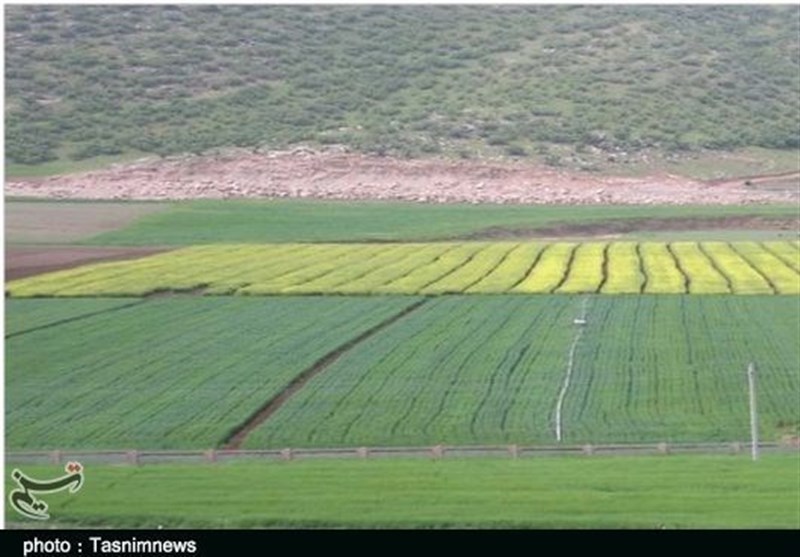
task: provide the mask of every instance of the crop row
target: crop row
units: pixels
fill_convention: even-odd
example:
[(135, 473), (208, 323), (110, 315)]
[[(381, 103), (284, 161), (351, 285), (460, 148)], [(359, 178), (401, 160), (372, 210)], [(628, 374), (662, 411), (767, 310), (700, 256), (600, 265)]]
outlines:
[[(554, 443), (554, 409), (563, 381), (568, 354), (575, 334), (573, 319), (582, 309), (581, 300), (574, 297), (450, 297), (437, 299), (372, 338), (312, 380), (248, 438), (246, 447), (407, 445), (432, 444)], [(776, 297), (644, 296), (592, 298), (586, 308), (587, 323), (576, 350), (570, 385), (565, 395), (562, 418), (564, 441), (573, 443), (594, 442), (727, 441), (747, 439), (749, 429), (745, 369), (750, 360), (759, 363), (761, 428), (765, 439), (774, 440), (796, 428), (798, 380), (797, 308)]]
[(193, 247), (131, 261), (96, 264), (19, 280), (7, 284), (7, 292), (16, 297), (47, 296), (137, 296), (160, 290), (188, 290), (202, 288), (209, 294), (361, 294), (546, 293), (671, 294), (680, 293), (703, 294), (800, 294), (800, 253), (797, 242), (649, 242), (531, 243), (487, 242), (455, 243), (220, 245)]
[[(73, 299), (43, 300), (15, 300), (8, 306), (7, 319), (11, 330), (26, 332), (6, 339), (6, 446), (17, 449), (189, 448), (215, 446), (270, 398), (286, 387), (296, 376), (326, 354), (408, 306), (415, 298), (304, 298), (288, 297), (243, 300), (235, 297), (155, 299), (114, 311), (99, 312), (97, 300)], [(56, 326), (32, 328), (44, 321), (28, 317), (42, 311), (42, 305), (49, 305), (53, 315), (90, 316), (66, 321)]]
[[(541, 443), (553, 443), (554, 413), (576, 329), (572, 319), (585, 310), (586, 323), (575, 350), (570, 385), (563, 402), (562, 425), (566, 443), (745, 440), (749, 431), (745, 369), (750, 360), (759, 366), (759, 416), (764, 440), (795, 434), (799, 422), (796, 395), (800, 387), (797, 305), (775, 296), (491, 296), (438, 296), (356, 344), (309, 381), (245, 439), (245, 447)], [(95, 300), (19, 300), (9, 306), (8, 320), (19, 331), (28, 306), (52, 304), (55, 313), (84, 317), (30, 330), (7, 339), (6, 386), (6, 445), (12, 449), (208, 448), (222, 444), (228, 434), (321, 358), (410, 306), (414, 297), (285, 297), (246, 300), (237, 297), (157, 299), (119, 309), (98, 310)]]

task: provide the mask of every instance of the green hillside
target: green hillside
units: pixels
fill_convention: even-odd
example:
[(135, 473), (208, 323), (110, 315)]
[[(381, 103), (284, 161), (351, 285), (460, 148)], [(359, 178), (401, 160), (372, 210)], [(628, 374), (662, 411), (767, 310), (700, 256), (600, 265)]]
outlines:
[(299, 143), (348, 146), (359, 151), (407, 156), (429, 155), (533, 157), (555, 165), (578, 160), (625, 160), (644, 152), (657, 154), (746, 147), (781, 149), (800, 147), (800, 6), (199, 6), (11, 6), (6, 6), (6, 158), (11, 165), (150, 154), (200, 153), (217, 147), (277, 148)]

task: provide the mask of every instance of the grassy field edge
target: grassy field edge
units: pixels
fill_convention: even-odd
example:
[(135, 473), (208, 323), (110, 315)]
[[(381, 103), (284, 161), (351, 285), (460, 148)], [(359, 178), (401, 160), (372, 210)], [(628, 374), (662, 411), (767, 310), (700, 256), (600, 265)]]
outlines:
[[(766, 455), (756, 463), (743, 456), (599, 457), (583, 458), (411, 460), (257, 462), (208, 465), (86, 466), (85, 487), (76, 494), (56, 494), (48, 497), (52, 518), (57, 524), (78, 526), (263, 528), (267, 527), (445, 528), (460, 527), (497, 528), (800, 528), (798, 468), (799, 456), (795, 455)], [(57, 474), (56, 467), (26, 467), (24, 472), (35, 477)], [(6, 515), (13, 526), (26, 527), (9, 507)], [(8, 475), (14, 463), (7, 463)]]

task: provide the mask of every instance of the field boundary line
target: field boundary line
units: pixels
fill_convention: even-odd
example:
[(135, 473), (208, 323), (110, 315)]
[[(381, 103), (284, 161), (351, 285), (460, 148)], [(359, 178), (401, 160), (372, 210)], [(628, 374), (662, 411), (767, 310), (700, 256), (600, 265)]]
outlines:
[(645, 294), (649, 278), (644, 263), (644, 256), (642, 250), (642, 243), (638, 241), (635, 245), (635, 251), (638, 261), (638, 269), (640, 273), (642, 280), (640, 284), (638, 294)]
[(562, 409), (565, 398), (570, 385), (573, 370), (575, 353), (579, 342), (585, 329), (588, 297), (583, 299), (582, 304), (581, 314), (579, 318), (580, 322), (574, 322), (579, 327), (569, 350), (567, 368), (555, 408), (555, 432), (556, 440), (560, 443), (563, 437), (562, 422)]
[[(118, 463), (134, 465), (151, 465), (177, 463), (211, 463), (242, 459), (301, 460), (307, 458), (343, 459), (432, 458), (489, 457), (532, 458), (568, 456), (576, 457), (607, 456), (646, 456), (680, 454), (729, 454), (749, 457), (750, 443), (745, 440), (737, 441), (705, 442), (660, 442), (553, 445), (453, 445), (419, 446), (378, 446), (308, 447), (249, 449), (134, 450), (128, 449), (88, 450), (75, 449), (39, 450), (25, 450), (5, 452), (5, 462), (59, 465), (71, 460), (78, 460), (84, 463)], [(800, 447), (796, 443), (778, 442), (759, 442), (758, 447), (762, 452), (777, 453), (799, 453)]]
[(484, 247), (475, 252), (470, 254), (465, 260), (459, 263), (454, 267), (438, 277), (422, 286), (417, 288), (417, 294), (421, 293), (424, 289), (437, 283), (455, 274), (461, 270), (474, 260), (476, 256), (487, 248)]
[(762, 249), (770, 254), (777, 259), (793, 272), (800, 275), (800, 271), (793, 266), (790, 262), (788, 262), (784, 256), (768, 246), (766, 242), (759, 242), (758, 244)]
[(697, 242), (698, 249), (709, 262), (714, 270), (721, 276), (726, 283), (728, 289), (728, 293), (732, 294), (736, 294), (732, 280), (723, 270), (719, 265), (716, 260), (706, 248), (703, 242)]
[(460, 294), (464, 294), (471, 288), (475, 286), (481, 282), (495, 271), (502, 263), (508, 259), (508, 256), (520, 246), (520, 244), (516, 244), (507, 251), (504, 254), (492, 268), (486, 272), (479, 278), (471, 283), (460, 291)]
[(565, 269), (559, 282), (551, 289), (546, 293), (551, 294), (557, 293), (558, 289), (562, 287), (567, 281), (572, 271), (573, 266), (577, 251), (584, 243), (577, 243), (571, 250), (566, 263)]
[(779, 290), (767, 274), (766, 274), (759, 268), (735, 246), (733, 242), (727, 244), (730, 249), (752, 270), (762, 278), (772, 291), (772, 293), (776, 295), (780, 294)]
[(606, 242), (603, 249), (603, 260), (601, 266), (602, 277), (600, 282), (597, 288), (594, 292), (596, 294), (602, 293), (601, 292), (608, 280), (609, 272), (609, 251), (612, 244), (611, 242)]
[(521, 249), (523, 245), (522, 243), (517, 243), (507, 252), (503, 256), (492, 269), (485, 274), (477, 281), (473, 283), (462, 291), (463, 294), (466, 294), (469, 289), (480, 284), (482, 282), (495, 272), (509, 257), (510, 255), (518, 249)]
[(544, 253), (550, 249), (555, 244), (551, 243), (544, 243), (541, 247), (536, 254), (533, 260), (530, 264), (525, 272), (512, 286), (508, 288), (505, 292), (511, 293), (515, 288), (521, 284), (531, 275), (541, 259), (542, 259)]
[(416, 272), (424, 266), (434, 265), (448, 254), (458, 249), (459, 245), (453, 245), (446, 249), (425, 263), (416, 266), (412, 266), (410, 269), (399, 276), (389, 279), (383, 282), (372, 290), (376, 288), (381, 288), (390, 286), (395, 283), (402, 280)]
[(324, 371), (343, 355), (362, 342), (418, 309), (430, 300), (426, 297), (406, 307), (329, 352), (317, 360), (310, 366), (297, 375), (277, 394), (272, 397), (252, 414), (240, 425), (231, 431), (222, 443), (222, 449), (227, 450), (235, 450), (239, 449), (250, 432), (261, 425), (312, 379)]
[[(104, 314), (109, 313), (147, 303), (148, 299), (137, 299), (136, 301), (113, 307), (63, 319), (31, 328), (6, 334), (4, 339), (8, 339), (26, 334), (46, 329), (77, 321)], [(59, 298), (63, 300), (68, 298)]]
[(691, 281), (690, 277), (686, 271), (683, 267), (681, 262), (678, 256), (673, 247), (673, 243), (666, 243), (666, 248), (669, 253), (673, 259), (676, 267), (680, 273), (683, 277), (684, 281), (684, 290), (683, 294), (691, 294)]

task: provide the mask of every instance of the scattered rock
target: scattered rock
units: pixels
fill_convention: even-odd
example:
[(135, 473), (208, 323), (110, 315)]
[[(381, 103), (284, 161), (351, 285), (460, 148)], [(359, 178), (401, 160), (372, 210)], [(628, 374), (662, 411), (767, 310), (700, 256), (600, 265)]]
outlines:
[(100, 171), (43, 179), (14, 180), (6, 183), (6, 195), (63, 198), (110, 199), (175, 199), (240, 197), (309, 198), (352, 200), (361, 199), (387, 199), (435, 203), (456, 203), (586, 204), (597, 203), (640, 204), (734, 204), (780, 202), (798, 202), (800, 194), (792, 189), (776, 190), (742, 187), (742, 179), (712, 185), (669, 174), (643, 178), (603, 177), (533, 165), (524, 161), (450, 161), (438, 159), (406, 160), (347, 153), (341, 149), (317, 151), (303, 146), (292, 150), (256, 154), (245, 151), (235, 151), (208, 157), (187, 156), (145, 160)]

